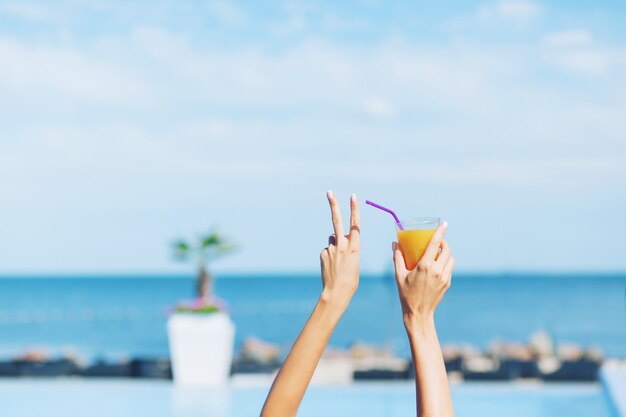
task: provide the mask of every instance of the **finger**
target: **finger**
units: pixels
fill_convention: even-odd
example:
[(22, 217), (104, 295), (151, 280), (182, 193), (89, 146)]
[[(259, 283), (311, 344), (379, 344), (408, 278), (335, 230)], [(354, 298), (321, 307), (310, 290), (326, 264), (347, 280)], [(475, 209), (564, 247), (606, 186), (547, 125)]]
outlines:
[(397, 242), (392, 242), (393, 258), (396, 275), (396, 280), (400, 276), (404, 276), (408, 273), (402, 252), (399, 248)]
[(446, 266), (444, 269), (445, 271), (449, 271), (450, 275), (452, 273), (456, 266), (456, 260), (452, 255), (449, 260), (446, 264)]
[(442, 241), (447, 229), (448, 224), (445, 220), (436, 230), (431, 239), (419, 263), (428, 264), (433, 262), (437, 254)]
[(323, 268), (323, 266), (326, 260), (329, 257), (328, 248), (325, 248), (321, 251), (320, 256), (320, 263)]
[(445, 265), (448, 261), (450, 258), (451, 254), (451, 250), (450, 246), (447, 242), (446, 240), (443, 240), (440, 246), (441, 250), (438, 255), (436, 259), (436, 262), (441, 265)]
[(446, 280), (451, 281), (452, 275), (452, 273), (456, 265), (456, 261), (452, 255), (444, 266), (442, 273), (442, 275)]
[(356, 194), (353, 193), (350, 198), (351, 215), (350, 218), (350, 236), (358, 238), (360, 231), (360, 214), (358, 202)]
[(344, 236), (343, 231), (343, 227), (341, 215), (339, 205), (332, 191), (327, 191), (327, 197), (330, 205), (333, 225), (336, 238), (340, 240), (340, 237)]
[(328, 246), (335, 245), (336, 245), (336, 238), (334, 234), (333, 234), (328, 237)]

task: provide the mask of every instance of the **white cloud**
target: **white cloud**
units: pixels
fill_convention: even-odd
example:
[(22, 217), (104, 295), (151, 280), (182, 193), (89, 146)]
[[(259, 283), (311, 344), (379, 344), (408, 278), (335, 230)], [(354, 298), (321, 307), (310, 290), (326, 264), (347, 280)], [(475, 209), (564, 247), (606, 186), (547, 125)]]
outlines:
[(602, 76), (608, 71), (613, 61), (613, 56), (609, 51), (601, 50), (584, 50), (566, 51), (557, 53), (550, 55), (549, 59), (554, 65), (571, 72), (592, 76)]
[(513, 32), (523, 32), (528, 30), (531, 26), (543, 14), (544, 10), (540, 4), (529, 0), (500, 0), (495, 2), (484, 3), (468, 14), (452, 17), (447, 20), (444, 25), (447, 30), (458, 33), (463, 39), (473, 32), (480, 33), (489, 33), (497, 39), (501, 39), (505, 34)]
[(226, 0), (211, 0), (206, 3), (206, 6), (210, 13), (214, 15), (224, 26), (238, 27), (244, 25), (248, 19), (244, 11), (232, 1)]
[(540, 14), (541, 8), (537, 3), (527, 0), (501, 0), (496, 5), (494, 9), (499, 16), (509, 19), (520, 21), (527, 21), (536, 17)]
[[(545, 63), (590, 74), (601, 74), (610, 64), (626, 66), (612, 57), (619, 51), (605, 52), (601, 49), (565, 51), (561, 54), (549, 53), (543, 56), (532, 50), (449, 43), (435, 46), (397, 41), (380, 43), (367, 49), (315, 40), (303, 41), (291, 47), (269, 53), (255, 47), (241, 48), (235, 52), (212, 45), (193, 45), (189, 39), (158, 28), (138, 27), (130, 40), (111, 38), (89, 44), (84, 48), (30, 43), (0, 38), (0, 59), (13, 65), (0, 67), (0, 90), (16, 99), (0, 105), (7, 115), (14, 111), (18, 118), (25, 110), (55, 114), (61, 109), (100, 109), (121, 119), (121, 111), (134, 111), (137, 118), (162, 120), (168, 129), (182, 122), (211, 137), (229, 137), (252, 134), (258, 126), (250, 131), (243, 129), (253, 123), (247, 118), (261, 113), (272, 125), (263, 130), (263, 136), (275, 141), (289, 136), (289, 128), (299, 132), (298, 124), (323, 118), (329, 131), (340, 130), (363, 114), (375, 119), (395, 119), (401, 125), (412, 119), (421, 120), (419, 127), (427, 136), (446, 137), (448, 144), (457, 142), (456, 135), (466, 136), (443, 120), (453, 113), (458, 124), (472, 124), (480, 138), (477, 147), (486, 151), (498, 143), (498, 135), (487, 131), (492, 121), (507, 120), (508, 124), (499, 128), (502, 134), (518, 137), (524, 132), (533, 131), (524, 142), (542, 147), (559, 143), (564, 138), (582, 139), (581, 124), (593, 124), (588, 115), (568, 101), (569, 89), (556, 96), (527, 75), (540, 70)], [(603, 108), (607, 135), (605, 141), (612, 141), (615, 133), (622, 131), (618, 116)], [(565, 115), (559, 124), (547, 123), (539, 108), (554, 121), (556, 113)], [(614, 88), (596, 90), (596, 96), (616, 93)], [(567, 122), (567, 113), (580, 112), (573, 122)], [(90, 110), (89, 119), (96, 122), (102, 118)], [(150, 129), (147, 124), (136, 126), (140, 131)], [(198, 137), (202, 134), (186, 131), (187, 136)], [(399, 140), (410, 132), (401, 130)], [(153, 132), (143, 132), (148, 139)], [(291, 123), (286, 127), (285, 114)]]
[(308, 26), (308, 21), (304, 14), (295, 14), (286, 19), (269, 24), (269, 31), (275, 35), (279, 37), (287, 37), (292, 36), (296, 34), (304, 32)]
[(612, 67), (624, 65), (623, 50), (610, 46), (593, 44), (593, 36), (590, 31), (582, 29), (576, 29), (549, 33), (542, 37), (541, 42), (545, 49), (545, 60), (552, 65), (568, 72), (581, 75), (597, 77), (605, 75)]
[(530, 157), (521, 159), (510, 155), (502, 158), (448, 160), (435, 158), (425, 159), (416, 164), (410, 161), (415, 159), (413, 154), (405, 155), (399, 153), (396, 161), (392, 163), (369, 163), (367, 172), (354, 164), (338, 168), (340, 175), (347, 176), (358, 175), (359, 180), (386, 183), (394, 183), (404, 187), (412, 185), (444, 187), (449, 186), (462, 186), (479, 189), (488, 188), (503, 190), (524, 188), (533, 189), (539, 192), (571, 192), (575, 190), (579, 192), (588, 192), (594, 189), (605, 190), (613, 188), (626, 182), (626, 156), (593, 158), (578, 157), (574, 158), (554, 157)]
[(379, 119), (388, 119), (392, 117), (395, 113), (393, 108), (391, 104), (386, 101), (382, 99), (373, 98), (369, 98), (364, 101), (363, 106), (365, 112), (374, 118)]
[(368, 28), (369, 24), (365, 19), (360, 18), (356, 18), (341, 16), (334, 14), (328, 14), (322, 17), (321, 23), (322, 27), (332, 32), (339, 32), (362, 31)]
[(505, 23), (514, 23), (520, 25), (524, 25), (535, 19), (541, 14), (543, 9), (539, 4), (529, 0), (501, 0), (496, 3), (493, 3), (481, 6), (478, 10), (475, 17), (478, 23), (482, 23), (494, 21)]
[(88, 52), (71, 48), (29, 44), (8, 38), (0, 38), (0, 62), (11, 62), (11, 65), (0, 65), (0, 91), (4, 91), (5, 96), (14, 97), (16, 101), (11, 104), (16, 105), (23, 101), (33, 102), (37, 105), (47, 101), (53, 109), (66, 104), (76, 105), (80, 103), (101, 104), (124, 106), (137, 101), (146, 102), (152, 98), (141, 77), (127, 66), (98, 55), (92, 55)]
[(50, 19), (53, 17), (53, 13), (46, 7), (42, 5), (26, 1), (5, 1), (0, 3), (0, 15), (6, 15), (21, 19), (28, 21), (45, 21)]
[(543, 44), (549, 47), (561, 48), (578, 47), (587, 47), (591, 45), (593, 41), (593, 36), (588, 30), (580, 29), (553, 32), (546, 34), (542, 39)]
[[(126, 226), (152, 234), (153, 244), (182, 222), (192, 228), (195, 224), (245, 213), (240, 204), (250, 198), (259, 212), (246, 224), (234, 221), (244, 239), (266, 238), (276, 228), (269, 222), (248, 229), (249, 224), (288, 205), (292, 213), (309, 210), (304, 196), (336, 186), (414, 200), (412, 192), (439, 193), (446, 198), (421, 201), (433, 208), (462, 206), (468, 202), (457, 194), (483, 191), (473, 204), (489, 208), (504, 200), (531, 204), (537, 191), (548, 204), (566, 196), (575, 204), (601, 200), (626, 184), (623, 114), (626, 110), (626, 66), (621, 45), (607, 45), (582, 32), (549, 33), (537, 49), (536, 38), (515, 46), (503, 41), (382, 39), (365, 45), (305, 34), (308, 26), (294, 27), (302, 36), (280, 46), (266, 40), (234, 40), (228, 45), (153, 24), (141, 24), (124, 33), (73, 37), (60, 45), (49, 39), (29, 40), (16, 37), (0, 36), (0, 62), (12, 63), (0, 67), (0, 106), (3, 128), (0, 143), (0, 188), (8, 214), (35, 212), (43, 218), (54, 215), (64, 219), (46, 229), (50, 235), (58, 228), (75, 226), (75, 214), (90, 218), (79, 226), (99, 227), (90, 216), (105, 214), (111, 225), (126, 217)], [(491, 18), (517, 22), (533, 21), (542, 9), (504, 3), (491, 5)], [(591, 86), (565, 76), (554, 82), (539, 75), (555, 69), (596, 76)], [(40, 232), (25, 216), (21, 226), (35, 236)], [(290, 251), (288, 267), (296, 267), (303, 257)], [(132, 251), (132, 246), (120, 248), (121, 256)], [(318, 225), (307, 223), (308, 231), (314, 233)], [(143, 244), (138, 236), (132, 245)]]

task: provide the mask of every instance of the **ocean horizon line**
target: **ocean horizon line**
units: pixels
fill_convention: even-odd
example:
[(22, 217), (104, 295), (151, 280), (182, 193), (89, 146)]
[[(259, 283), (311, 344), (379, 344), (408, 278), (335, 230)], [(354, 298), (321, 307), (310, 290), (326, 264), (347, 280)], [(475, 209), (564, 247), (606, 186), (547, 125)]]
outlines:
[[(192, 279), (196, 276), (195, 272), (182, 273), (178, 272), (125, 272), (40, 272), (0, 273), (0, 280), (7, 279)], [(474, 270), (458, 271), (453, 275), (457, 278), (465, 279), (478, 278), (513, 278), (517, 277), (530, 278), (598, 278), (622, 278), (626, 277), (626, 271), (552, 270), (506, 270), (496, 271), (488, 270), (482, 271)], [(320, 273), (311, 271), (263, 271), (257, 272), (244, 271), (240, 272), (213, 272), (213, 276), (218, 279), (247, 279), (251, 278), (274, 279), (320, 279)], [(377, 279), (384, 276), (390, 276), (393, 271), (368, 272), (361, 272), (361, 279)]]

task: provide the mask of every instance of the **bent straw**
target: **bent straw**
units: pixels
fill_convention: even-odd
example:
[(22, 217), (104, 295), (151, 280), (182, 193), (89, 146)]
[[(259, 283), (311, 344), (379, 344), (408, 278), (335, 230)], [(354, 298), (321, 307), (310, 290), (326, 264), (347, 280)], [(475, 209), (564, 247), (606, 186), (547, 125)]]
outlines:
[(392, 210), (375, 203), (368, 200), (366, 200), (365, 203), (379, 209), (388, 213), (392, 215), (394, 218), (400, 230), (404, 230), (397, 215)]

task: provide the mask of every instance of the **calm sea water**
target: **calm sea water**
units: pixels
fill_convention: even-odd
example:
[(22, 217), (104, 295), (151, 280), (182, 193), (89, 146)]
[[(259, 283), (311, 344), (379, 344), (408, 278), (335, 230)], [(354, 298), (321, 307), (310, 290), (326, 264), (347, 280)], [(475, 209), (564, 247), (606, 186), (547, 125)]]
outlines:
[[(158, 277), (117, 276), (113, 277), (0, 277), (0, 356), (8, 357), (32, 347), (43, 347), (54, 353), (73, 350), (88, 359), (96, 357), (119, 358), (134, 356), (166, 356), (168, 351), (165, 327), (168, 307), (178, 300), (191, 297), (193, 288), (193, 277)], [(626, 357), (626, 275), (585, 276), (581, 275), (462, 275), (458, 274), (436, 317), (441, 343), (469, 343), (483, 348), (496, 339), (524, 341), (536, 330), (547, 330), (559, 342), (575, 342), (585, 346), (597, 346), (607, 355)], [(288, 347), (306, 320), (322, 287), (317, 276), (231, 276), (223, 276), (217, 283), (217, 293), (228, 301), (237, 329), (237, 346), (247, 337), (254, 336)], [(330, 342), (332, 346), (343, 347), (358, 341), (390, 345), (400, 354), (408, 354), (393, 278), (386, 276), (367, 276), (362, 278), (360, 288)]]

